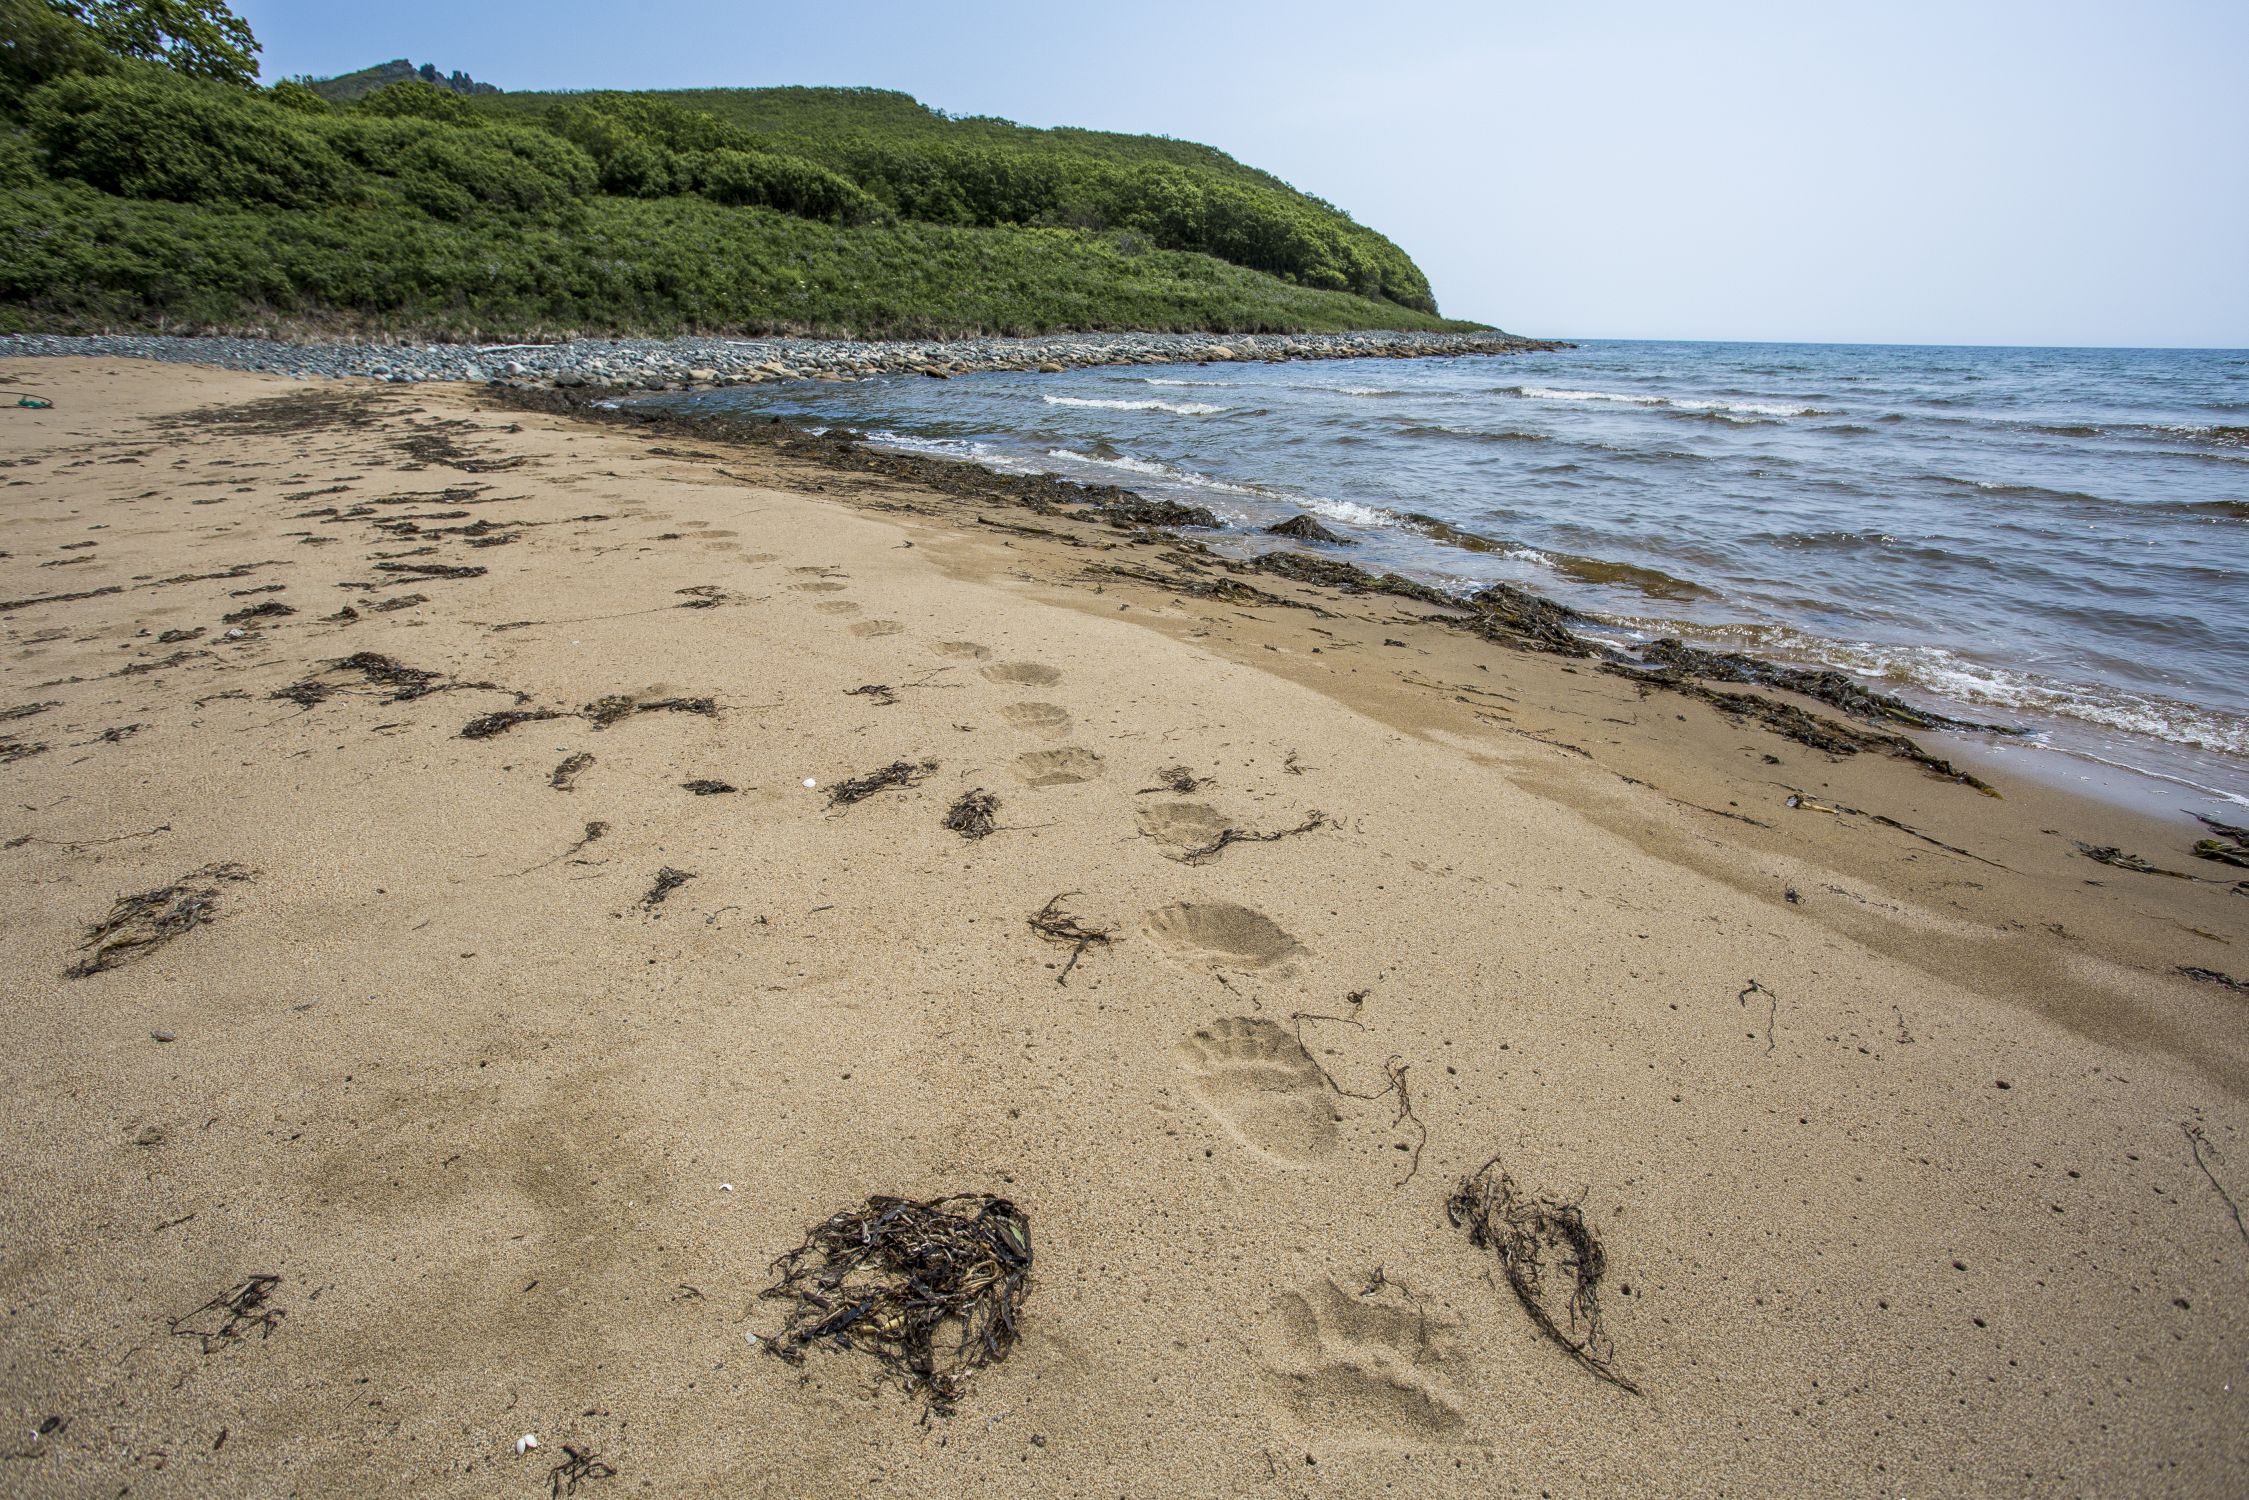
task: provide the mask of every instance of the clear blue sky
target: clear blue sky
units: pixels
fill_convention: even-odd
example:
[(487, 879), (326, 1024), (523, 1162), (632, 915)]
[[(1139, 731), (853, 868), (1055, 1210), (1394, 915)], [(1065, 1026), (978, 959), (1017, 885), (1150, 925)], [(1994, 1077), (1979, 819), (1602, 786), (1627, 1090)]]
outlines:
[(861, 83), (904, 90), (946, 111), (1182, 137), (1207, 142), (1340, 205), (1401, 243), (1430, 274), (1445, 310), (1525, 332), (1569, 336), (1904, 342), (2249, 346), (2249, 4), (2242, 0), (1956, 0), (1952, 3), (1388, 3), (974, 3), (543, 0), (236, 0), (264, 44), (265, 75), (333, 74), (402, 55), (515, 88)]

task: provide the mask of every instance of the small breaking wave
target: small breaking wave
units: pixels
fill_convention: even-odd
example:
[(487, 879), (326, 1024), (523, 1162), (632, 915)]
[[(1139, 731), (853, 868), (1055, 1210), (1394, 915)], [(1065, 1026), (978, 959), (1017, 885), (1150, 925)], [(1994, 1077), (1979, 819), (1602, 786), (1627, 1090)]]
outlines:
[(1541, 443), (1553, 441), (1550, 435), (1504, 429), (1461, 429), (1438, 424), (1416, 423), (1397, 428), (1398, 435), (1408, 437), (1448, 439), (1484, 443)]
[(1199, 387), (1232, 388), (1238, 384), (1234, 381), (1204, 380), (1152, 377), (1141, 377), (1141, 382), (1148, 385), (1163, 387)]
[(1199, 416), (1219, 414), (1228, 409), (1222, 406), (1200, 402), (1172, 402), (1160, 400), (1125, 400), (1063, 396), (1045, 394), (1042, 398), (1046, 405), (1076, 408), (1130, 411), (1160, 411), (1183, 416)]
[(1058, 461), (1114, 470), (1202, 491), (1245, 496), (1258, 496), (1267, 493), (1255, 487), (1230, 482), (1182, 468), (1125, 454), (1102, 454), (1067, 448), (1048, 449), (1048, 457)]
[(2159, 430), (2219, 447), (2249, 449), (2249, 426), (2217, 425), (2178, 425), (2160, 427)]
[(1605, 402), (1674, 409), (1689, 412), (1760, 417), (1784, 417), (1840, 414), (1835, 409), (1765, 402), (1734, 402), (1640, 394), (1591, 391), (1534, 386), (1502, 387), (1497, 393), (1531, 399), (1567, 402)]
[(2078, 491), (2060, 490), (2029, 484), (1974, 479), (1932, 473), (1913, 476), (1922, 481), (1994, 495), (2016, 496), (2041, 500), (2108, 505), (2114, 503), (2100, 496)]

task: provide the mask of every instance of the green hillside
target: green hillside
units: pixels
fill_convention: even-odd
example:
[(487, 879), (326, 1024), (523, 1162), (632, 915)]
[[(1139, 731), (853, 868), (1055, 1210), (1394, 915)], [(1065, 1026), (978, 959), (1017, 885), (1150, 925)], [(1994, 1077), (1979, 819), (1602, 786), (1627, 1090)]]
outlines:
[(158, 50), (131, 33), (82, 25), (59, 0), (0, 1), (0, 331), (162, 326), (391, 331), (492, 338), (579, 333), (785, 332), (919, 336), (1116, 329), (1263, 331), (1476, 327), (1442, 321), (1424, 275), (1398, 247), (1333, 207), (1206, 146), (1160, 138), (951, 118), (895, 91), (795, 88), (568, 94), (498, 93), (458, 73), (431, 84), (402, 61), (328, 81), (251, 85), (247, 27), (213, 4), (221, 30)]

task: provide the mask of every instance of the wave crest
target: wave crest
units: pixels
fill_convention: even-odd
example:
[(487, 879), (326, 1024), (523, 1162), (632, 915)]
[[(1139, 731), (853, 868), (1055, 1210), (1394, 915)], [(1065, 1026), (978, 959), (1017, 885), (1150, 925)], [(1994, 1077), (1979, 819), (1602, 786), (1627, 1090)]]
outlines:
[(1501, 388), (1500, 393), (1531, 399), (1577, 403), (1604, 402), (1673, 409), (1688, 412), (1767, 417), (1838, 415), (1837, 409), (1763, 402), (1725, 401), (1694, 398), (1580, 390), (1534, 386)]
[(1160, 411), (1183, 416), (1215, 415), (1226, 411), (1225, 407), (1203, 402), (1172, 402), (1160, 400), (1127, 400), (1061, 396), (1046, 393), (1042, 398), (1046, 405), (1076, 408), (1133, 411)]

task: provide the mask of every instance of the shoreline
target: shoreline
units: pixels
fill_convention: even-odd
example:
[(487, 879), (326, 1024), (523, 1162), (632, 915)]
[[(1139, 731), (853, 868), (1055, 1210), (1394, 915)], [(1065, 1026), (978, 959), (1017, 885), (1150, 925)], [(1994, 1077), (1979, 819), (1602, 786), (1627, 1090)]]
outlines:
[[(2249, 1459), (2235, 1372), (2249, 1349), (2249, 1249), (2226, 1210), (2249, 1198), (2248, 898), (2083, 851), (2182, 867), (2157, 821), (2028, 784), (1992, 798), (1877, 744), (1807, 743), (1837, 707), (1756, 683), (1683, 692), (1566, 652), (1528, 596), (1483, 606), (1214, 558), (1131, 493), (938, 467), (791, 431), (734, 438), (580, 411), (571, 392), (325, 384), (112, 358), (51, 366), (56, 405), (0, 426), (0, 739), (15, 1044), (0, 1062), (0, 1122), (29, 1148), (0, 1165), (0, 1401), (25, 1433), (11, 1473), (29, 1492), (483, 1494), (540, 1490), (566, 1446), (663, 1493), (1340, 1493), (1711, 1492), (2214, 1492)], [(885, 1192), (1001, 1194), (1028, 1216), (1035, 1257), (1016, 1346), (937, 1417), (857, 1353), (771, 1359), (767, 1265), (828, 1215)], [(1615, 1387), (1542, 1335), (1446, 1206), (1495, 1154), (1523, 1190), (1577, 1203), (1603, 1251)], [(213, 892), (191, 922), (102, 962), (118, 896), (188, 885)], [(198, 1317), (246, 1288), (260, 1300), (242, 1324)], [(950, 818), (985, 795), (987, 837)]]
[[(2165, 770), (2107, 759), (2081, 746), (2041, 743), (2041, 734), (2080, 728), (2065, 722), (2036, 727), (1984, 720), (1993, 710), (1921, 688), (1913, 701), (1830, 661), (1742, 652), (1715, 640), (1683, 643), (1671, 638), (1619, 642), (1615, 623), (1518, 586), (1502, 586), (1494, 596), (1556, 624), (1554, 643), (1600, 659), (1605, 666), (1719, 684), (1784, 685), (1861, 725), (1943, 735), (1940, 755), (2028, 776), (2052, 788), (2088, 795), (2158, 818), (2187, 811), (2172, 804), (2183, 794), (2225, 807), (2242, 803), (2238, 795)], [(790, 419), (750, 413), (695, 413), (668, 406), (612, 406), (627, 390), (518, 389), (500, 388), (500, 400), (595, 421), (621, 421), (697, 435), (728, 435), (762, 444), (781, 442), (800, 456), (847, 470), (871, 467), (866, 455), (881, 454), (880, 470), (894, 477), (951, 490), (963, 488), (946, 476), (954, 469), (980, 476), (969, 483), (1038, 510), (1057, 496), (1077, 495), (1172, 531), (1216, 526), (1217, 518), (1188, 503), (1151, 499), (1127, 486), (1064, 480), (1052, 485), (1026, 473), (880, 443), (842, 428), (810, 429)], [(1383, 575), (1380, 582), (1339, 553), (1266, 528), (1265, 551), (1281, 548), (1300, 561), (1299, 576), (1434, 602), (1424, 580)], [(1474, 553), (1501, 549), (1503, 544), (1433, 516), (1398, 511), (1395, 523), (1433, 541)], [(1221, 567), (1273, 571), (1277, 566), (1246, 550), (1253, 539), (1231, 535), (1230, 561), (1193, 539), (1186, 542)], [(1473, 588), (1450, 602), (1472, 603)]]
[(646, 391), (681, 390), (794, 380), (846, 380), (881, 374), (920, 374), (939, 377), (999, 370), (1031, 371), (1146, 364), (1499, 355), (1575, 347), (1567, 342), (1488, 334), (1374, 331), (1328, 334), (1220, 334), (1086, 333), (947, 340), (862, 340), (765, 337), (585, 338), (538, 344), (475, 345), (398, 340), (313, 342), (201, 335), (0, 335), (0, 357), (125, 357), (309, 378), (368, 378), (402, 385), (434, 381)]

